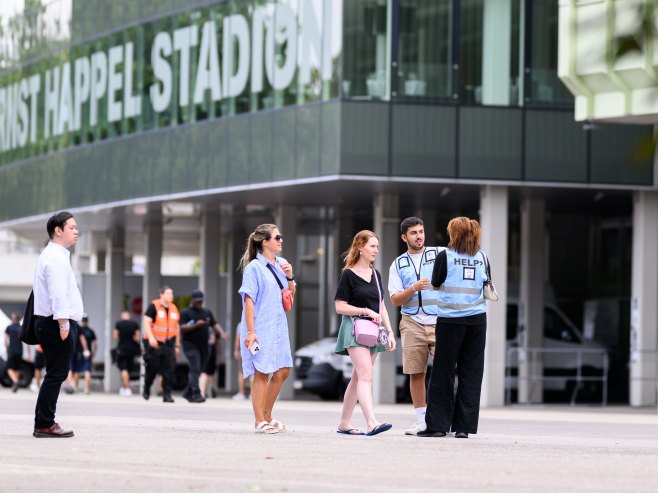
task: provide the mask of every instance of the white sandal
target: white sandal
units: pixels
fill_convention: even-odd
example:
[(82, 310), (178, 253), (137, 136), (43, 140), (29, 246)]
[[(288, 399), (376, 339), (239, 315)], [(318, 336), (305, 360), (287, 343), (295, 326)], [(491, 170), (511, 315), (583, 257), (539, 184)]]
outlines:
[(255, 429), (255, 433), (274, 434), (279, 432), (279, 429), (276, 428), (266, 421), (262, 421), (257, 425)]
[(287, 429), (286, 425), (279, 421), (277, 421), (274, 417), (269, 423), (270, 427), (271, 426), (278, 431), (276, 432), (282, 432), (287, 430)]

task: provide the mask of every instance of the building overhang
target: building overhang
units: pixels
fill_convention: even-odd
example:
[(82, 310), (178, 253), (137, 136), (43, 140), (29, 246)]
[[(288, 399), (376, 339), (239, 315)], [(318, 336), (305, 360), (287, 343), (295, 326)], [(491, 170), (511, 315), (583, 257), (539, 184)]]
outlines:
[(658, 122), (658, 43), (653, 0), (559, 0), (559, 32), (558, 75), (575, 97), (575, 120), (580, 121), (586, 120), (636, 124), (649, 124)]

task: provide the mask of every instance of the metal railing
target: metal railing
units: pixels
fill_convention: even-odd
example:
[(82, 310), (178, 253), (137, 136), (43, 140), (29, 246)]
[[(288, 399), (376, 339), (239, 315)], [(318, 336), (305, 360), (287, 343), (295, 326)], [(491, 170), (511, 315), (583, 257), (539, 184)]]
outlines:
[[(511, 404), (512, 385), (515, 379), (517, 391), (522, 380), (526, 381), (530, 385), (535, 382), (555, 381), (568, 382), (574, 382), (574, 387), (570, 399), (570, 405), (575, 405), (578, 394), (586, 382), (601, 382), (602, 394), (601, 406), (607, 405), (608, 393), (608, 382), (609, 358), (607, 350), (595, 348), (545, 348), (531, 347), (527, 348), (517, 347), (511, 347), (507, 350), (506, 359), (505, 382), (506, 404)], [(556, 354), (554, 353), (570, 355), (575, 354), (576, 358), (575, 371), (574, 375), (547, 376), (543, 374), (544, 365), (536, 365), (530, 364), (530, 374), (526, 377), (521, 379), (518, 374), (518, 361), (520, 355), (532, 361), (537, 361), (537, 356), (545, 354)], [(583, 358), (584, 354), (601, 356), (601, 375), (583, 375)], [(512, 374), (515, 354), (517, 372), (516, 376)], [(535, 373), (537, 366), (543, 369), (541, 376)]]

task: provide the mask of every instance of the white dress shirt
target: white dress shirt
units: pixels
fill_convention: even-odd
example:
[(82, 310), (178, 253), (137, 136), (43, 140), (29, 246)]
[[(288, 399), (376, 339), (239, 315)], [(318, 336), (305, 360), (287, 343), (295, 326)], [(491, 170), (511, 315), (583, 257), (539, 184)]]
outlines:
[(83, 304), (70, 261), (70, 252), (64, 247), (50, 241), (39, 257), (36, 268), (33, 287), (34, 295), (34, 311), (35, 315), (50, 317), (51, 316), (55, 319), (71, 319), (79, 322), (83, 315)]

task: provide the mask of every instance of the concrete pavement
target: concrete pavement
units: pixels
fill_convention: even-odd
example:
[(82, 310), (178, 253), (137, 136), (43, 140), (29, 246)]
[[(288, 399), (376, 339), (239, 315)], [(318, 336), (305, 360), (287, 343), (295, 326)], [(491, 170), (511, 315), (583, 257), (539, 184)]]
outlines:
[[(378, 419), (393, 423), (393, 429), (375, 437), (342, 436), (335, 433), (340, 410), (340, 402), (287, 401), (279, 403), (274, 416), (287, 423), (290, 431), (271, 436), (254, 434), (250, 402), (238, 402), (225, 398), (212, 399), (203, 404), (190, 404), (178, 397), (175, 404), (164, 404), (156, 396), (146, 403), (141, 397), (123, 398), (113, 395), (60, 395), (57, 419), (65, 428), (73, 428), (77, 436), (70, 439), (36, 439), (31, 436), (36, 395), (24, 389), (13, 395), (8, 389), (0, 389), (0, 492), (43, 491), (62, 493), (135, 491), (146, 492), (366, 492), (477, 491), (506, 492), (512, 491), (653, 492), (658, 489), (658, 418), (655, 409), (608, 408), (566, 408), (562, 407), (485, 409), (481, 412), (479, 433), (467, 439), (406, 437), (402, 432), (414, 420), (411, 405), (376, 405)], [(364, 428), (363, 419), (357, 407), (352, 424)]]

